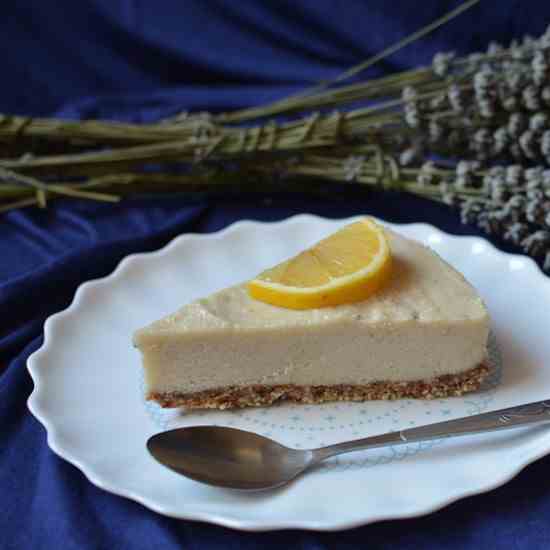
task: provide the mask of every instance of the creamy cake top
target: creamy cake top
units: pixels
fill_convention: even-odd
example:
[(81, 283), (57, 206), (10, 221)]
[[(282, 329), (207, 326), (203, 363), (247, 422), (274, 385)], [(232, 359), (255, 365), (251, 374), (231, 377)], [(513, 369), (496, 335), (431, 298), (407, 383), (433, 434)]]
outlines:
[(408, 239), (386, 228), (393, 259), (392, 276), (383, 288), (363, 302), (310, 310), (294, 310), (277, 307), (252, 299), (244, 284), (230, 287), (187, 305), (174, 313), (136, 332), (136, 342), (152, 332), (176, 332), (189, 330), (249, 329), (258, 329), (291, 326), (303, 326), (336, 323), (350, 320), (384, 324), (401, 321), (416, 321), (423, 322), (479, 320), (488, 316), (485, 306), (475, 290), (460, 274), (430, 249), (413, 240)]

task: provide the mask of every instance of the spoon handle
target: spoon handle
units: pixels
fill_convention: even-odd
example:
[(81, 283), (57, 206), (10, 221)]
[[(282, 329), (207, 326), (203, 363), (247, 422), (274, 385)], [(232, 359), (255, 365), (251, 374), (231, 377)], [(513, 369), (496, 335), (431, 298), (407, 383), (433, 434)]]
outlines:
[(550, 400), (545, 400), (457, 419), (435, 423), (396, 432), (392, 432), (337, 444), (312, 450), (314, 460), (319, 461), (329, 457), (353, 451), (370, 449), (379, 447), (460, 436), (550, 422)]

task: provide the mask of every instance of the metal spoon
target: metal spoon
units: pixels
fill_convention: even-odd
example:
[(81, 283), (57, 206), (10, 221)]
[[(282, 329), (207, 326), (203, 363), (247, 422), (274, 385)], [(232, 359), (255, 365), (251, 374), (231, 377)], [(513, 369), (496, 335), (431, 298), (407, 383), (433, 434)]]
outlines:
[(388, 433), (309, 450), (291, 449), (263, 436), (229, 427), (199, 426), (176, 429), (154, 435), (147, 441), (147, 448), (154, 458), (167, 467), (194, 480), (216, 486), (245, 490), (255, 490), (273, 488), (287, 483), (311, 467), (330, 457), (348, 452), (463, 435), (467, 435), (542, 423), (550, 422), (550, 400), (547, 400), (405, 430)]

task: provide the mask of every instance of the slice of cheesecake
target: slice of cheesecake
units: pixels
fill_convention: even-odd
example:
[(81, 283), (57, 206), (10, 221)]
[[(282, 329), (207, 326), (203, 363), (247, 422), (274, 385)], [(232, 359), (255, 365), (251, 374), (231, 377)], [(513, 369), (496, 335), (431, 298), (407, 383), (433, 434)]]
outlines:
[(133, 341), (142, 353), (148, 399), (154, 400), (165, 407), (224, 408), (269, 405), (277, 401), (312, 403), (341, 400), (360, 401), (377, 399), (453, 397), (478, 389), (489, 370), (486, 360), (489, 319), (485, 306), (473, 287), (455, 270), (427, 247), (386, 229), (392, 256), (392, 270), (386, 285), (362, 302), (307, 310), (286, 309), (252, 299), (245, 285), (231, 287), (185, 306), (173, 314), (137, 331)]

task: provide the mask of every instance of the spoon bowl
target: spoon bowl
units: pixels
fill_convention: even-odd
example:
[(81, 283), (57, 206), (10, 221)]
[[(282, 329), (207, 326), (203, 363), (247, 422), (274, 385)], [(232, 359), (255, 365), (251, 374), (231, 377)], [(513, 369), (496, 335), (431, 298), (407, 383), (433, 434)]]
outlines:
[(312, 452), (292, 449), (284, 446), (270, 439), (254, 433), (232, 428), (211, 426), (197, 426), (181, 429), (176, 429), (157, 434), (149, 439), (146, 446), (154, 458), (169, 468), (192, 479), (212, 485), (247, 490), (273, 488), (288, 482), (294, 478), (309, 466), (312, 459)]

